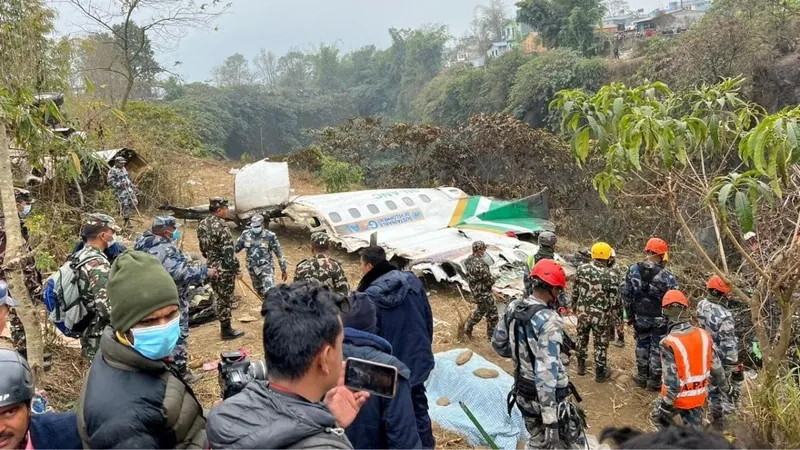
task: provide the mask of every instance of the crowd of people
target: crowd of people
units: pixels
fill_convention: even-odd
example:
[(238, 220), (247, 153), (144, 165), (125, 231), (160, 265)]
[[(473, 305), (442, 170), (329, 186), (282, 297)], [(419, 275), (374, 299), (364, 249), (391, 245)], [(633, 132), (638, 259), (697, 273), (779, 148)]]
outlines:
[[(267, 228), (264, 217), (256, 215), (236, 241), (225, 223), (229, 202), (219, 197), (210, 199), (210, 214), (196, 229), (204, 262), (186, 256), (176, 244), (182, 233), (173, 216), (157, 216), (129, 251), (116, 238), (121, 229), (111, 215), (90, 213), (83, 222), (78, 245), (70, 259), (84, 313), (78, 331), (82, 353), (91, 363), (75, 413), (39, 413), (33, 410), (35, 391), (25, 355), (24, 331), (12, 311), (18, 306), (4, 280), (0, 282), (0, 332), (10, 321), (13, 339), (0, 338), (0, 448), (435, 448), (425, 383), (434, 368), (432, 311), (424, 285), (418, 277), (391, 264), (383, 248), (371, 245), (360, 252), (361, 278), (353, 291), (339, 262), (327, 255), (330, 240), (324, 232), (311, 234), (311, 257), (298, 263), (293, 284), (288, 284), (288, 265), (276, 235)], [(555, 255), (556, 235), (545, 231), (539, 235), (539, 252), (526, 261), (525, 294), (513, 299), (500, 315), (492, 289), (495, 280), (485, 258), (486, 244), (476, 240), (463, 268), (477, 307), (463, 328), (467, 339), (473, 339), (473, 328), (486, 319), (487, 336), (498, 355), (514, 360), (514, 384), (508, 399), (508, 409), (519, 408), (531, 437), (526, 448), (563, 448), (580, 444), (586, 424), (571, 402), (578, 395), (569, 377), (563, 316), (572, 310), (577, 316), (577, 377), (587, 374), (588, 343), (593, 334), (595, 382), (604, 382), (612, 376), (606, 350), (622, 322), (634, 327), (637, 387), (660, 392), (650, 417), (657, 427), (685, 430), (687, 446), (692, 433), (675, 424), (678, 416), (684, 425), (700, 429), (707, 400), (715, 423), (720, 428), (737, 403), (742, 374), (734, 319), (727, 307), (732, 292), (719, 276), (708, 281), (708, 296), (697, 304), (697, 327), (689, 317), (689, 302), (668, 267), (669, 246), (657, 237), (647, 242), (644, 260), (625, 270), (617, 265), (612, 247), (600, 241), (591, 247), (591, 260), (578, 267), (569, 297), (567, 275)], [(188, 368), (188, 315), (190, 286), (209, 281), (215, 293), (221, 340), (233, 340), (245, 334), (231, 326), (234, 285), (241, 272), (236, 254), (243, 250), (254, 290), (262, 300), (262, 340), (268, 379), (250, 381), (241, 391), (205, 411), (190, 386), (200, 378)], [(397, 371), (396, 393), (389, 399), (344, 386), (344, 360), (352, 357), (392, 367)], [(26, 265), (26, 286), (33, 299), (41, 295), (41, 277)], [(33, 199), (23, 191), (16, 197), (22, 226)], [(640, 435), (618, 430), (609, 434), (615, 440), (644, 442)], [(121, 191), (121, 214), (129, 209), (131, 189)], [(278, 260), (283, 284), (275, 285), (274, 259)]]

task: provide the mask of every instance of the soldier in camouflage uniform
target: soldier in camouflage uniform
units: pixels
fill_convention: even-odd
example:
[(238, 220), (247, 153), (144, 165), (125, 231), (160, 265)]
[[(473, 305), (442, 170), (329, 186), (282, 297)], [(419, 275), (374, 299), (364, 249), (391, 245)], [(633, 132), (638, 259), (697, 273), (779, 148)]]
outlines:
[(311, 236), (311, 248), (313, 256), (300, 262), (296, 267), (294, 282), (303, 281), (309, 281), (317, 283), (344, 297), (348, 297), (350, 290), (349, 285), (343, 268), (339, 262), (334, 259), (327, 256), (326, 253), (329, 248), (329, 239), (327, 234), (323, 232), (314, 232)]
[(250, 227), (242, 233), (236, 243), (235, 248), (236, 254), (246, 249), (246, 265), (255, 289), (264, 301), (267, 291), (274, 286), (274, 267), (273, 254), (278, 258), (282, 276), (281, 281), (286, 283), (288, 276), (287, 262), (276, 235), (264, 227), (264, 218), (260, 215), (256, 215), (251, 218)]
[(176, 218), (170, 216), (158, 216), (153, 219), (152, 227), (137, 238), (134, 244), (134, 250), (148, 253), (158, 258), (175, 283), (179, 294), (180, 322), (180, 335), (172, 356), (176, 368), (181, 377), (188, 383), (196, 382), (200, 377), (189, 373), (188, 366), (188, 347), (187, 342), (189, 331), (189, 309), (191, 302), (192, 286), (202, 283), (207, 277), (213, 278), (217, 275), (215, 269), (207, 269), (205, 264), (193, 261), (185, 256), (175, 243), (180, 237), (180, 232), (177, 228)]
[(577, 328), (578, 342), (577, 369), (578, 375), (585, 375), (585, 368), (590, 332), (594, 335), (595, 380), (600, 383), (610, 378), (611, 371), (607, 363), (607, 350), (610, 338), (614, 333), (615, 314), (617, 308), (620, 279), (616, 270), (610, 266), (611, 248), (606, 242), (598, 242), (591, 247), (592, 262), (580, 266), (577, 270), (573, 295), (578, 319)]
[(93, 359), (98, 349), (101, 335), (105, 327), (110, 324), (110, 313), (107, 296), (107, 283), (111, 265), (103, 252), (115, 241), (115, 233), (121, 230), (116, 224), (113, 218), (107, 215), (95, 213), (86, 217), (82, 227), (81, 234), (87, 238), (86, 246), (74, 256), (77, 261), (89, 261), (78, 269), (77, 277), (80, 296), (89, 314), (93, 316), (91, 321), (80, 337), (82, 353), (89, 361)]
[(463, 263), (466, 273), (466, 278), (475, 301), (476, 308), (466, 322), (464, 332), (467, 337), (471, 339), (474, 326), (478, 324), (482, 318), (486, 317), (487, 331), (487, 338), (491, 340), (499, 319), (497, 308), (492, 290), (495, 279), (491, 272), (488, 264), (483, 260), (486, 250), (486, 244), (482, 241), (475, 241), (472, 245), (472, 254)]
[[(613, 314), (615, 329), (609, 339), (613, 341), (616, 334), (616, 340), (612, 343), (617, 347), (624, 348), (625, 344), (625, 335), (624, 331), (625, 321), (625, 306), (620, 293), (618, 296), (617, 306)], [(618, 264), (617, 265), (615, 250), (612, 247), (612, 253), (609, 262), (610, 266), (616, 271), (620, 280), (623, 280), (626, 272), (627, 272), (627, 268)]]
[[(35, 260), (32, 256), (22, 260), (24, 283), (28, 291), (29, 297), (33, 300), (41, 298), (42, 286), (42, 280), (41, 275), (35, 265)], [(24, 251), (31, 250), (27, 245), (28, 231), (24, 221), (30, 214), (33, 204), (35, 200), (27, 190), (15, 188), (15, 199), (21, 227), (22, 236), (26, 243)], [(24, 357), (27, 353), (25, 331), (23, 325), (14, 308), (9, 311), (10, 332), (16, 349)], [(4, 214), (0, 211), (0, 279), (6, 279), (4, 262), (7, 243), (6, 239)]]
[(138, 203), (133, 184), (130, 179), (125, 165), (127, 161), (121, 156), (114, 159), (115, 166), (108, 171), (108, 183), (118, 200), (120, 205), (120, 212), (124, 220), (124, 227), (130, 227), (130, 217), (131, 213), (136, 207)]
[[(693, 326), (689, 323), (690, 317), (688, 301), (682, 293), (676, 290), (669, 290), (663, 297), (664, 314), (668, 321), (669, 334), (659, 342), (662, 356), (663, 386), (660, 397), (656, 400), (650, 419), (658, 429), (673, 424), (676, 416), (680, 415), (684, 425), (702, 428), (703, 406), (706, 401), (709, 383), (715, 384), (724, 392), (729, 392), (729, 387), (725, 372), (716, 352), (712, 351), (708, 354), (702, 351), (709, 346), (713, 346), (713, 342), (708, 332)], [(678, 370), (678, 359), (680, 359), (682, 370)], [(699, 362), (702, 366), (694, 366)]]
[(0, 280), (0, 349), (4, 349), (15, 350), (15, 343), (13, 338), (8, 338), (4, 336), (5, 328), (11, 324), (6, 323), (10, 321), (9, 314), (12, 309), (18, 307), (19, 303), (8, 295), (8, 285), (4, 280)]
[(630, 266), (621, 289), (621, 295), (626, 305), (628, 323), (635, 329), (637, 374), (634, 379), (637, 386), (653, 391), (658, 391), (661, 386), (661, 359), (659, 343), (667, 333), (667, 323), (662, 314), (661, 301), (665, 293), (672, 289), (677, 289), (678, 284), (673, 274), (663, 267), (668, 259), (668, 247), (665, 241), (657, 238), (651, 238), (645, 248), (646, 260)]
[(521, 412), (530, 435), (526, 448), (560, 448), (564, 445), (559, 436), (559, 416), (557, 412), (560, 405), (569, 395), (568, 387), (569, 383), (567, 372), (560, 358), (561, 347), (563, 343), (563, 323), (561, 317), (554, 311), (560, 291), (566, 288), (566, 276), (562, 268), (552, 260), (542, 260), (537, 263), (531, 273), (532, 293), (528, 298), (513, 300), (508, 306), (492, 337), (492, 348), (502, 357), (513, 359), (515, 383), (509, 396), (509, 415), (515, 403)]
[(721, 429), (724, 425), (724, 417), (732, 412), (733, 403), (738, 396), (743, 380), (743, 372), (739, 363), (738, 352), (738, 344), (733, 316), (727, 308), (727, 296), (732, 290), (720, 277), (715, 275), (707, 281), (708, 296), (699, 302), (697, 306), (697, 318), (699, 326), (709, 332), (714, 343), (714, 350), (731, 380), (733, 398), (728, 398), (713, 381), (709, 391), (709, 403), (711, 407), (711, 415), (715, 426)]
[(202, 255), (206, 258), (208, 266), (216, 269), (217, 277), (210, 282), (216, 295), (217, 317), (220, 322), (222, 340), (231, 340), (243, 336), (244, 332), (231, 328), (231, 309), (235, 287), (236, 278), (240, 270), (240, 264), (235, 254), (233, 238), (230, 231), (226, 225), (224, 219), (228, 214), (228, 201), (219, 197), (210, 199), (209, 209), (212, 214), (201, 221), (197, 230), (197, 235)]

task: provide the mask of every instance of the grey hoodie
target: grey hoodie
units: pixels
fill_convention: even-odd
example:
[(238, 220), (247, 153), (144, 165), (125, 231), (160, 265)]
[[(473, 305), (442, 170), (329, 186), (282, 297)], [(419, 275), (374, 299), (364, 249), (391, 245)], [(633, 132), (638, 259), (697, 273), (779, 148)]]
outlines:
[(251, 449), (266, 448), (328, 448), (351, 449), (352, 445), (344, 434), (344, 430), (338, 427), (332, 414), (324, 404), (310, 402), (296, 395), (269, 389), (268, 383), (253, 380), (240, 393), (231, 397), (212, 409), (209, 415), (207, 430), (209, 443), (212, 449), (235, 448)]

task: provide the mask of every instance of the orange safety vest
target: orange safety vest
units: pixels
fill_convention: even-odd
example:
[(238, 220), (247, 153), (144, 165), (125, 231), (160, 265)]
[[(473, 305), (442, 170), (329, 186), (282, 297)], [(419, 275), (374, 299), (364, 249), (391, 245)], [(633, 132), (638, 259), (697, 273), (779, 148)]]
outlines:
[[(707, 331), (695, 327), (691, 332), (676, 334), (670, 334), (665, 338), (664, 343), (671, 348), (673, 352), (680, 384), (679, 392), (674, 403), (674, 408), (686, 410), (705, 406), (711, 374), (713, 343), (711, 336)], [(662, 398), (666, 397), (667, 387), (662, 383)]]

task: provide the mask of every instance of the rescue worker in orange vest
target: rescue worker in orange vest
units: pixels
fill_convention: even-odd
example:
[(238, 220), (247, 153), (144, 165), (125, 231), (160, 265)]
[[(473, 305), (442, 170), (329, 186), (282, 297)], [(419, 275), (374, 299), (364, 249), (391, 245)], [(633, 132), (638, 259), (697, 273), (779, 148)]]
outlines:
[(713, 340), (708, 332), (689, 323), (690, 316), (688, 300), (683, 293), (677, 290), (670, 290), (664, 296), (662, 302), (663, 315), (667, 318), (669, 333), (660, 343), (663, 379), (660, 399), (656, 401), (651, 417), (653, 423), (659, 428), (668, 426), (674, 422), (675, 416), (680, 415), (684, 425), (702, 428), (703, 408), (707, 400), (709, 386), (712, 380), (724, 392), (728, 393), (730, 389), (722, 364), (714, 351)]

